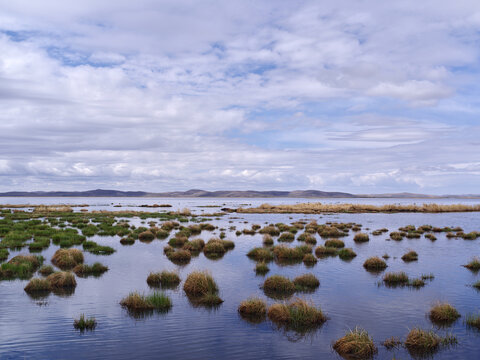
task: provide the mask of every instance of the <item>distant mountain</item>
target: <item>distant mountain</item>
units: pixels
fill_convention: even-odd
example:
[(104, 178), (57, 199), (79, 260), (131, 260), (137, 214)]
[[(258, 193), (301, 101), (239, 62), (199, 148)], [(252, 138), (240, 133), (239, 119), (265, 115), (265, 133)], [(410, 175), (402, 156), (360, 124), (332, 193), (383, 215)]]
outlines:
[(253, 190), (241, 191), (208, 191), (197, 189), (193, 189), (186, 191), (176, 191), (172, 192), (156, 193), (140, 191), (125, 191), (97, 189), (86, 191), (53, 191), (47, 192), (43, 191), (25, 192), (17, 191), (0, 193), (0, 197), (186, 197), (197, 198), (201, 197), (224, 198), (273, 198), (277, 197), (300, 198), (411, 198), (426, 199), (453, 198), (466, 199), (468, 198), (479, 199), (480, 195), (449, 195), (437, 196), (421, 194), (405, 193), (379, 194), (373, 194), (357, 195), (341, 192), (327, 192), (315, 190), (275, 191), (257, 191)]

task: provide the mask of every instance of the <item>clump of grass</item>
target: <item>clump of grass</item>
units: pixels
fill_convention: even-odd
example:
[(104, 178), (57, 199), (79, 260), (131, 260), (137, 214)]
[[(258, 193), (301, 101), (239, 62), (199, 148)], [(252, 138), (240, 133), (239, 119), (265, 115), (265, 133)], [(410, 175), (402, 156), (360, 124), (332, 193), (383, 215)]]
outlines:
[(133, 245), (135, 243), (135, 239), (131, 237), (127, 236), (128, 237), (125, 237), (121, 239), (120, 238), (120, 243), (123, 245)]
[(191, 254), (188, 250), (184, 250), (180, 249), (175, 251), (170, 251), (166, 253), (168, 259), (174, 263), (180, 263), (178, 264), (184, 263), (188, 263), (191, 259)]
[(263, 261), (256, 263), (255, 271), (257, 275), (263, 275), (269, 272), (270, 270), (267, 264)]
[(86, 318), (84, 314), (81, 314), (79, 318), (74, 320), (74, 328), (81, 331), (90, 330), (94, 330), (97, 325), (97, 321), (94, 317), (88, 318)]
[(270, 249), (257, 247), (259, 248), (257, 248), (251, 249), (247, 254), (247, 256), (255, 260), (260, 261), (268, 261), (273, 260), (274, 256), (274, 255)]
[(348, 260), (353, 258), (357, 256), (355, 252), (350, 248), (343, 248), (338, 251), (338, 256), (343, 260)]
[(403, 240), (403, 235), (404, 237), (403, 233), (399, 232), (391, 232), (390, 235), (389, 235), (392, 240), (399, 241)]
[(304, 255), (303, 260), (302, 260), (305, 265), (313, 265), (317, 263), (317, 261), (316, 257), (312, 254), (309, 253)]
[(263, 235), (263, 245), (268, 246), (270, 246), (274, 244), (274, 240), (273, 240), (272, 236), (266, 233), (266, 234)]
[(366, 233), (357, 233), (354, 237), (354, 241), (359, 243), (368, 242), (369, 240), (369, 235)]
[(389, 256), (386, 252), (382, 257), (382, 258), (387, 260), (388, 259), (390, 258), (390, 254)]
[(54, 271), (53, 267), (50, 265), (44, 265), (37, 271), (43, 276), (47, 276), (53, 273)]
[(146, 242), (150, 242), (154, 240), (155, 238), (155, 234), (154, 234), (149, 230), (142, 232), (138, 234), (138, 239), (141, 241)]
[(466, 316), (466, 320), (465, 320), (467, 327), (472, 328), (479, 330), (480, 330), (480, 315), (478, 314), (469, 314)]
[(370, 257), (364, 262), (363, 266), (366, 270), (375, 271), (379, 271), (384, 270), (387, 266), (386, 262), (380, 258), (378, 257)]
[(318, 234), (323, 238), (335, 238), (342, 237), (347, 235), (348, 234), (344, 232), (333, 226), (327, 226), (321, 225), (318, 230)]
[(402, 256), (402, 260), (406, 262), (418, 261), (418, 254), (414, 251), (408, 251), (410, 252), (406, 253)]
[(49, 292), (50, 290), (50, 283), (47, 279), (37, 278), (33, 278), (29, 282), (24, 289), (25, 292), (30, 293), (45, 292)]
[(267, 234), (271, 236), (276, 236), (280, 235), (280, 230), (279, 230), (273, 225), (269, 225), (259, 230), (259, 233), (263, 234)]
[(415, 278), (417, 279), (413, 279), (408, 282), (408, 285), (415, 288), (419, 288), (425, 286), (425, 281), (421, 278)]
[(224, 245), (223, 240), (219, 239), (210, 239), (205, 246), (203, 250), (203, 251), (205, 255), (215, 256), (220, 256), (224, 254), (227, 251)]
[(9, 251), (7, 249), (1, 248), (0, 249), (0, 261), (4, 261), (7, 260), (9, 255)]
[(51, 260), (51, 262), (59, 268), (63, 270), (67, 270), (73, 268), (79, 264), (83, 263), (84, 259), (83, 253), (78, 249), (60, 249), (56, 251)]
[(312, 274), (305, 274), (297, 277), (293, 280), (293, 282), (297, 291), (311, 291), (319, 287), (320, 283), (318, 279)]
[(445, 325), (451, 324), (457, 320), (460, 316), (457, 310), (449, 303), (445, 302), (446, 303), (439, 303), (435, 305), (430, 309), (429, 316), (430, 319), (433, 323)]
[(140, 294), (137, 292), (131, 292), (128, 296), (121, 300), (120, 305), (126, 308), (131, 311), (157, 310), (162, 311), (168, 311), (172, 305), (171, 301), (169, 297), (163, 293), (155, 292), (152, 294), (147, 296)]
[(280, 297), (292, 295), (296, 291), (296, 287), (294, 283), (289, 279), (283, 276), (278, 275), (274, 275), (269, 277), (264, 281), (263, 288), (264, 292), (271, 297)]
[(331, 239), (333, 240), (329, 240), (325, 241), (325, 247), (336, 248), (343, 248), (345, 247), (345, 243), (341, 240), (337, 239)]
[(74, 267), (72, 271), (78, 276), (80, 277), (95, 276), (99, 276), (109, 270), (108, 267), (98, 262), (96, 262), (92, 265), (80, 264)]
[(14, 278), (26, 279), (30, 278), (33, 274), (42, 264), (44, 260), (43, 256), (23, 255), (17, 255), (11, 259), (6, 263), (0, 264), (0, 280), (9, 279), (16, 279)]
[(441, 338), (433, 331), (428, 331), (418, 328), (413, 328), (408, 334), (405, 343), (406, 348), (412, 353), (418, 355), (426, 355), (434, 353), (438, 348), (441, 342)]
[(382, 344), (385, 348), (389, 350), (399, 348), (402, 343), (402, 341), (401, 340), (397, 338), (392, 336), (384, 341)]
[(163, 270), (165, 271), (154, 273), (150, 273), (148, 277), (147, 278), (147, 283), (149, 286), (156, 287), (173, 287), (177, 286), (181, 282), (180, 278), (176, 272), (171, 272), (167, 271)]
[(474, 271), (479, 271), (480, 269), (480, 259), (477, 257), (475, 257), (467, 264), (463, 266), (467, 268), (468, 269)]
[(176, 234), (175, 236), (171, 238), (168, 242), (169, 245), (173, 247), (182, 247), (188, 240), (189, 239), (185, 236), (181, 236), (183, 235)]
[(476, 289), (480, 290), (480, 280), (478, 281), (473, 284), (472, 283), (472, 287), (476, 288)]
[(279, 242), (290, 242), (294, 241), (295, 237), (295, 235), (290, 232), (283, 232), (278, 239)]
[(75, 277), (71, 272), (61, 271), (49, 275), (46, 279), (49, 282), (51, 291), (52, 290), (59, 289), (70, 289), (75, 288), (77, 284), (75, 278)]
[(310, 233), (306, 231), (305, 232), (299, 235), (297, 239), (298, 241), (307, 243), (308, 244), (313, 244), (313, 246), (317, 242), (314, 236)]
[(408, 275), (404, 272), (399, 272), (395, 273), (391, 272), (390, 273), (386, 273), (383, 278), (383, 280), (386, 284), (395, 285), (407, 285), (409, 281)]
[(298, 298), (289, 303), (283, 304), (278, 303), (271, 305), (268, 309), (267, 315), (271, 321), (281, 326), (297, 331), (303, 331), (318, 327), (327, 321), (327, 318), (320, 308), (316, 307), (312, 304), (302, 299)]
[(282, 245), (280, 245), (273, 248), (273, 252), (277, 258), (277, 259), (282, 260), (302, 260), (305, 254), (310, 253), (311, 253), (312, 249), (311, 247), (307, 245), (303, 245), (292, 248)]
[(318, 246), (315, 250), (315, 255), (320, 258), (322, 257), (331, 256), (336, 256), (337, 254), (337, 249), (335, 248), (320, 246)]
[(356, 327), (356, 328), (347, 332), (343, 337), (339, 339), (334, 343), (333, 348), (339, 355), (348, 359), (369, 359), (373, 357), (378, 351), (372, 339), (366, 330)]
[(425, 238), (426, 238), (432, 241), (436, 241), (437, 239), (435, 235), (431, 234), (425, 234)]
[(205, 246), (205, 242), (201, 239), (194, 239), (196, 240), (188, 241), (183, 245), (182, 249), (187, 250), (191, 252), (197, 253), (201, 251), (202, 251)]
[(211, 275), (207, 272), (196, 271), (189, 274), (184, 284), (183, 288), (188, 297), (196, 303), (203, 305), (217, 305), (224, 301), (218, 297), (218, 287), (215, 281)]
[(241, 316), (250, 320), (254, 320), (263, 321), (266, 315), (267, 305), (265, 301), (257, 297), (253, 297), (248, 299), (241, 302), (238, 308), (238, 311)]

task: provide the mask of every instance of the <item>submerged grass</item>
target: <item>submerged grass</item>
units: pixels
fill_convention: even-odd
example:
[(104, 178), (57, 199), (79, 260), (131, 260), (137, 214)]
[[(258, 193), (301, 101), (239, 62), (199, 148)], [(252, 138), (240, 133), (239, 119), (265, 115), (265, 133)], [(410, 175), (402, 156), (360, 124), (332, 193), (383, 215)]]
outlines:
[(97, 325), (97, 321), (94, 317), (88, 318), (83, 314), (81, 314), (79, 318), (74, 320), (74, 328), (79, 330), (82, 331), (89, 330), (93, 330), (95, 329)]

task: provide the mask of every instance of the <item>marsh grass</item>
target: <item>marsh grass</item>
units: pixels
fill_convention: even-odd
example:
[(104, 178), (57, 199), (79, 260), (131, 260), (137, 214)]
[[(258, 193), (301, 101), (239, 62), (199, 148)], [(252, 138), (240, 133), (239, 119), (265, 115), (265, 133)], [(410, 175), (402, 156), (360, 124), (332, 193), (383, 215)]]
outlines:
[(299, 261), (303, 260), (304, 255), (312, 252), (312, 248), (308, 245), (302, 245), (292, 248), (282, 245), (278, 245), (273, 248), (273, 252), (278, 260), (299, 260)]
[(192, 256), (190, 252), (191, 251), (179, 249), (181, 250), (174, 250), (166, 252), (166, 255), (169, 260), (173, 263), (178, 264), (186, 264), (190, 262)]
[(50, 290), (50, 283), (47, 279), (39, 278), (34, 278), (29, 281), (29, 282), (24, 289), (25, 292), (30, 293), (36, 293), (41, 292), (48, 293)]
[(347, 359), (369, 359), (373, 358), (378, 351), (372, 339), (366, 330), (356, 327), (355, 329), (347, 331), (345, 335), (341, 338), (336, 341), (333, 345), (333, 349), (341, 356)]
[(42, 264), (44, 260), (43, 256), (25, 255), (17, 255), (11, 259), (6, 263), (0, 264), (0, 280), (25, 279), (30, 278), (33, 274)]
[(9, 253), (10, 252), (6, 249), (2, 248), (0, 248), (0, 262), (2, 262), (8, 259)]
[(263, 285), (263, 289), (266, 295), (272, 298), (279, 298), (279, 299), (288, 297), (292, 295), (296, 291), (296, 287), (294, 283), (289, 279), (283, 276), (278, 275), (274, 275), (269, 277), (265, 280)]
[(341, 240), (337, 239), (333, 239), (325, 241), (325, 247), (336, 248), (343, 248), (345, 247), (345, 243)]
[(468, 264), (464, 265), (463, 266), (470, 270), (474, 271), (476, 272), (480, 270), (480, 260), (478, 257), (474, 257)]
[(203, 250), (205, 246), (205, 242), (201, 239), (193, 239), (195, 240), (188, 241), (183, 245), (182, 249), (190, 251), (192, 253), (198, 253)]
[(279, 236), (278, 241), (281, 242), (293, 242), (295, 238), (295, 235), (290, 232), (284, 232)]
[(354, 242), (361, 243), (370, 241), (369, 240), (369, 235), (366, 233), (357, 233), (354, 237)]
[(74, 289), (77, 285), (77, 281), (76, 283), (75, 276), (70, 272), (65, 271), (61, 271), (59, 272), (55, 272), (47, 276), (46, 280), (49, 282), (51, 291), (52, 290), (59, 289)]
[(385, 261), (378, 257), (370, 257), (364, 262), (363, 266), (366, 270), (375, 272), (380, 271), (381, 271), (387, 268), (387, 265)]
[(273, 260), (274, 256), (274, 255), (270, 249), (266, 248), (257, 247), (250, 250), (247, 254), (248, 257), (253, 259), (257, 261), (264, 261), (264, 262)]
[(264, 234), (263, 237), (263, 245), (266, 246), (270, 246), (274, 244), (274, 241), (271, 235), (267, 234)]
[(54, 271), (53, 267), (50, 265), (43, 265), (37, 272), (43, 276), (47, 276), (53, 273)]
[(350, 248), (343, 248), (338, 251), (338, 256), (343, 260), (348, 260), (352, 259), (357, 256), (355, 252)]
[(476, 330), (480, 331), (480, 314), (468, 314), (466, 317), (465, 324), (466, 322), (467, 328), (477, 329)]
[(269, 272), (270, 270), (267, 264), (263, 261), (256, 263), (255, 271), (257, 275), (263, 275)]
[(399, 241), (403, 240), (404, 235), (402, 234), (404, 233), (398, 232), (391, 232), (389, 236), (390, 238), (391, 239), (395, 241)]
[(138, 239), (143, 242), (150, 242), (154, 240), (155, 238), (155, 234), (154, 234), (149, 230), (142, 232), (138, 234)]
[(382, 344), (387, 350), (395, 349), (399, 348), (402, 344), (402, 341), (398, 338), (392, 336), (384, 341)]
[(319, 258), (330, 256), (336, 256), (337, 254), (337, 249), (335, 248), (328, 247), (322, 246), (318, 246), (315, 250), (315, 255)]
[(148, 295), (141, 294), (137, 292), (132, 292), (126, 297), (121, 300), (120, 305), (126, 308), (130, 311), (135, 312), (147, 311), (152, 310), (156, 310), (160, 312), (167, 312), (172, 307), (172, 303), (169, 297), (165, 294), (161, 292), (153, 292), (152, 294)]
[(418, 259), (418, 254), (414, 251), (409, 251), (403, 255), (401, 259), (405, 262), (410, 262), (419, 260)]
[(91, 331), (95, 329), (97, 325), (97, 321), (94, 317), (88, 318), (83, 314), (81, 314), (79, 318), (74, 320), (74, 328), (81, 331), (89, 330)]
[(72, 271), (78, 276), (81, 277), (86, 277), (91, 276), (98, 277), (109, 270), (109, 268), (98, 262), (96, 262), (92, 265), (80, 264), (74, 267)]
[(413, 328), (408, 334), (405, 342), (405, 346), (412, 356), (426, 356), (434, 354), (438, 349), (441, 343), (441, 339), (435, 332), (431, 331), (424, 330), (419, 328)]
[(288, 330), (291, 330), (299, 332), (305, 332), (319, 327), (324, 324), (327, 320), (326, 316), (319, 307), (313, 306), (315, 305), (303, 299), (297, 298), (288, 303), (277, 303), (270, 306), (267, 312), (268, 318), (274, 323)]
[(316, 264), (318, 260), (317, 259), (314, 255), (309, 253), (310, 254), (305, 254), (302, 260), (304, 264), (308, 266), (312, 266)]
[(83, 253), (78, 249), (60, 249), (56, 251), (51, 260), (52, 264), (63, 270), (68, 270), (73, 268), (79, 264), (83, 263), (84, 259)]
[(147, 284), (150, 286), (155, 287), (174, 288), (179, 285), (181, 280), (179, 276), (176, 272), (172, 272), (164, 270), (165, 271), (154, 273), (150, 273), (147, 279)]
[(265, 320), (267, 308), (267, 305), (265, 301), (257, 297), (252, 297), (241, 302), (238, 308), (238, 312), (242, 317), (251, 322), (259, 323)]
[(429, 317), (432, 322), (437, 325), (450, 325), (454, 323), (461, 316), (455, 308), (450, 304), (446, 302), (442, 303), (438, 303), (431, 308), (429, 313)]
[(189, 274), (185, 282), (183, 287), (184, 291), (189, 299), (193, 304), (208, 306), (216, 306), (222, 303), (223, 301), (218, 295), (219, 290), (217, 285), (215, 281), (212, 276), (208, 272), (204, 271), (196, 271)]
[(383, 281), (388, 285), (394, 286), (403, 285), (408, 285), (409, 279), (408, 275), (404, 272), (399, 272), (395, 273), (391, 272), (390, 273), (386, 273), (383, 278)]
[(303, 275), (297, 276), (293, 281), (296, 291), (311, 292), (313, 291), (320, 286), (320, 281), (312, 274), (305, 274)]

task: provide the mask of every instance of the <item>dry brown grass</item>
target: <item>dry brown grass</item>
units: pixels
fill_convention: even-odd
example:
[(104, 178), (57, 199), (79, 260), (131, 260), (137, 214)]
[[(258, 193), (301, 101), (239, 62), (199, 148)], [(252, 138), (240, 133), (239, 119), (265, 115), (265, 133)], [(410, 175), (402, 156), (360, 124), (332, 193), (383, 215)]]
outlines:
[(73, 248), (71, 249), (60, 249), (56, 251), (51, 260), (51, 262), (62, 270), (66, 270), (71, 269), (80, 264), (84, 262), (84, 257), (82, 251)]
[(359, 328), (356, 328), (347, 332), (344, 337), (341, 338), (336, 341), (333, 346), (334, 350), (340, 355), (345, 358), (350, 359), (368, 359), (372, 358), (378, 351), (367, 331)]
[(366, 270), (377, 271), (379, 271), (385, 269), (387, 266), (386, 262), (378, 257), (370, 257), (365, 261), (363, 265)]
[(75, 276), (70, 272), (60, 271), (62, 272), (56, 272), (48, 276), (46, 279), (49, 283), (51, 289), (75, 288), (77, 284), (75, 278)]
[(327, 320), (327, 318), (320, 308), (316, 307), (312, 304), (302, 299), (298, 298), (286, 304), (276, 303), (269, 307), (267, 314), (271, 321), (277, 324), (294, 330), (301, 331), (320, 326)]
[(453, 212), (476, 212), (480, 211), (480, 204), (476, 205), (452, 204), (453, 205), (434, 204), (412, 205), (388, 204), (379, 206), (364, 204), (323, 204), (319, 203), (305, 203), (290, 205), (277, 205), (263, 204), (255, 208), (243, 208), (241, 207), (236, 210), (239, 213), (298, 213), (313, 214), (330, 212), (331, 213), (387, 213), (410, 212), (432, 213)]
[(250, 317), (257, 317), (264, 318), (266, 313), (267, 306), (264, 300), (254, 297), (248, 299), (241, 302), (238, 308), (238, 312), (243, 316)]
[(446, 303), (438, 303), (431, 308), (429, 313), (429, 317), (432, 322), (438, 324), (450, 324), (456, 321), (460, 316), (457, 310), (450, 304), (445, 302)]

